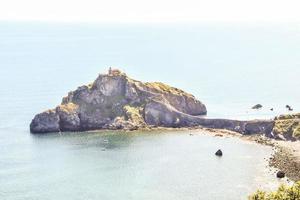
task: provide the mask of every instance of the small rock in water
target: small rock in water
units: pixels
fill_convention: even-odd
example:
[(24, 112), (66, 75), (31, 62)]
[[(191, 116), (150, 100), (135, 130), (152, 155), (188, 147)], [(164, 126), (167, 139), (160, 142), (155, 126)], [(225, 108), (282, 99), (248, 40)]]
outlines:
[(217, 156), (222, 156), (222, 154), (223, 154), (221, 150), (220, 149), (214, 154)]
[(259, 109), (263, 107), (261, 104), (256, 104), (256, 105), (251, 108), (253, 109)]
[(276, 175), (278, 179), (279, 178), (284, 178), (285, 177), (285, 173), (282, 171), (278, 171)]
[(286, 107), (289, 111), (293, 111), (293, 109), (290, 105), (286, 105)]

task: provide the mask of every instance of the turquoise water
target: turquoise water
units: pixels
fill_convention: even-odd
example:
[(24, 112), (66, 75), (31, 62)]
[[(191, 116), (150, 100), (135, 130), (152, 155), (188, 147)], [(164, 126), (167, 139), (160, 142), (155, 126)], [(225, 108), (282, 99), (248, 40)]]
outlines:
[[(296, 113), (300, 111), (300, 93), (296, 91), (300, 85), (300, 25), (225, 25), (213, 24), (191, 25), (123, 25), (8, 23), (0, 22), (0, 29), (0, 114), (0, 199), (76, 199), (214, 199), (222, 197), (229, 199), (240, 199), (260, 185), (277, 184), (272, 175), (262, 170), (265, 164), (263, 158), (269, 155), (270, 149), (232, 139), (213, 138), (208, 136), (190, 136), (186, 133), (180, 134), (142, 134), (130, 135), (108, 134), (82, 134), (35, 136), (29, 134), (28, 126), (34, 114), (59, 104), (63, 96), (78, 86), (93, 81), (99, 73), (105, 72), (109, 66), (117, 66), (133, 78), (145, 81), (161, 81), (185, 90), (193, 94), (207, 105), (209, 117), (220, 117), (244, 119), (267, 118), (286, 112), (285, 105), (290, 104)], [(217, 148), (224, 148), (226, 153), (222, 159), (216, 159), (212, 154)], [(264, 104), (264, 109), (254, 112), (248, 108), (258, 103)], [(107, 139), (108, 144), (102, 142)], [(269, 111), (272, 106), (274, 111)]]
[[(26, 199), (58, 199), (105, 199), (117, 200), (129, 199), (136, 200), (143, 199), (147, 200), (186, 199), (245, 199), (248, 194), (259, 188), (272, 188), (279, 183), (274, 174), (266, 172), (266, 163), (263, 159), (269, 156), (272, 148), (261, 146), (234, 138), (220, 138), (198, 134), (190, 136), (188, 132), (162, 133), (153, 133), (147, 134), (138, 132), (129, 134), (108, 132), (104, 133), (52, 134), (43, 136), (18, 134), (11, 132), (16, 139), (9, 144), (5, 144), (1, 141), (0, 197), (7, 200)], [(224, 154), (221, 159), (213, 155), (218, 148), (222, 148)]]

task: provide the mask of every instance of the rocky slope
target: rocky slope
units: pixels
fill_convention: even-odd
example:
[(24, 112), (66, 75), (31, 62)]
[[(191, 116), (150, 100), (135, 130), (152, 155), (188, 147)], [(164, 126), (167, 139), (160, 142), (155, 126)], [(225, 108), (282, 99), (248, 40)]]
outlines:
[[(170, 126), (175, 127), (182, 126), (186, 123), (185, 117), (180, 117), (181, 115), (186, 116), (193, 116), (206, 114), (206, 107), (192, 95), (180, 90), (158, 82), (150, 83), (144, 83), (132, 79), (122, 73), (116, 75), (100, 74), (96, 80), (91, 84), (86, 86), (82, 86), (71, 92), (67, 96), (63, 98), (62, 103), (54, 109), (46, 111), (35, 116), (30, 126), (31, 133), (57, 132), (60, 131), (81, 131), (99, 129), (135, 129), (152, 125)], [(170, 111), (165, 114), (163, 110)]]
[(274, 137), (278, 137), (282, 139), (286, 139), (291, 140), (296, 139), (300, 139), (300, 113), (296, 114), (282, 115), (280, 116), (275, 118), (275, 123), (273, 131), (273, 134), (276, 136)]
[(54, 109), (43, 112), (35, 116), (30, 125), (30, 129), (32, 133), (40, 133), (66, 131), (81, 131), (103, 129), (125, 129), (134, 130), (140, 128), (154, 127), (158, 126), (165, 127), (184, 127), (199, 126), (232, 130), (243, 134), (262, 133), (270, 135), (274, 125), (274, 120), (244, 121), (221, 119), (206, 119), (199, 116), (207, 113), (205, 105), (198, 100), (192, 95), (181, 90), (158, 82), (149, 83), (145, 83), (131, 79), (122, 72), (117, 74), (100, 74), (92, 84), (86, 86), (82, 86), (71, 92), (67, 96), (63, 98), (62, 103)]

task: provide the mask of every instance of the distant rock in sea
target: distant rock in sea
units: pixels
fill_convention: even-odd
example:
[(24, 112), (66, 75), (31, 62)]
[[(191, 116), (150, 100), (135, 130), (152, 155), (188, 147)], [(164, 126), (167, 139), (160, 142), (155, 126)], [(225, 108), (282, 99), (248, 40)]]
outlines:
[(67, 96), (63, 98), (62, 103), (55, 108), (36, 115), (30, 125), (30, 129), (31, 133), (40, 133), (70, 131), (83, 131), (103, 129), (114, 129), (134, 130), (142, 128), (161, 127), (190, 127), (199, 126), (211, 128), (224, 129), (246, 134), (260, 133), (270, 135), (274, 125), (274, 120), (256, 120), (244, 121), (225, 119), (210, 119), (199, 116), (207, 113), (206, 106), (192, 95), (178, 88), (172, 87), (160, 82), (145, 83), (132, 79), (125, 74), (118, 70), (114, 70), (110, 68), (108, 74), (100, 74), (93, 83), (79, 87), (74, 91), (69, 92)]
[(252, 109), (261, 109), (263, 106), (261, 104), (257, 104), (253, 106)]
[(286, 107), (288, 110), (289, 111), (293, 111), (293, 109), (290, 105), (286, 105)]

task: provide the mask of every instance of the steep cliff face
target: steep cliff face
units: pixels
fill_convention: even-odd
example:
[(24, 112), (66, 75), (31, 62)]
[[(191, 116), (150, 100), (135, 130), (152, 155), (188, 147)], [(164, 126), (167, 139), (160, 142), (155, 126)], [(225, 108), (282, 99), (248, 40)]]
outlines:
[(151, 125), (158, 126), (177, 127), (188, 126), (195, 123), (199, 118), (193, 116), (206, 114), (207, 111), (205, 105), (198, 100), (192, 95), (181, 90), (158, 82), (152, 83), (145, 83), (134, 80), (122, 73), (114, 75), (99, 75), (97, 79), (91, 84), (87, 86), (82, 86), (71, 92), (63, 99), (61, 104), (55, 108), (36, 115), (32, 121), (30, 127), (31, 133), (40, 133), (64, 131), (80, 131), (100, 129), (135, 129)]

